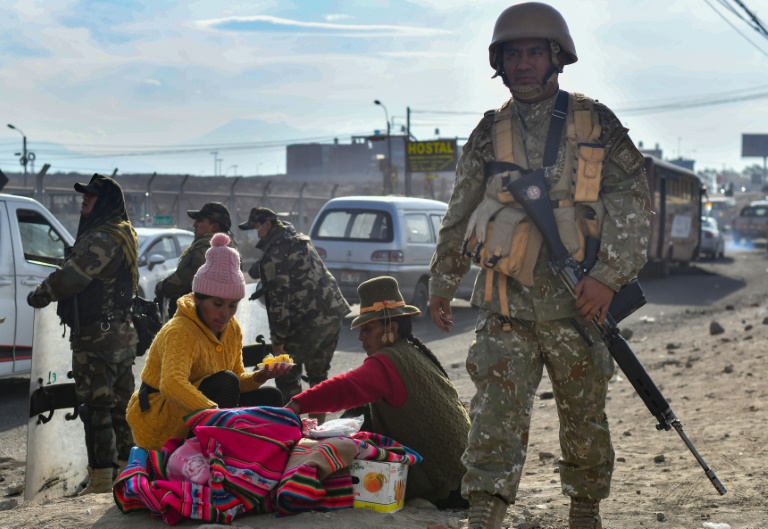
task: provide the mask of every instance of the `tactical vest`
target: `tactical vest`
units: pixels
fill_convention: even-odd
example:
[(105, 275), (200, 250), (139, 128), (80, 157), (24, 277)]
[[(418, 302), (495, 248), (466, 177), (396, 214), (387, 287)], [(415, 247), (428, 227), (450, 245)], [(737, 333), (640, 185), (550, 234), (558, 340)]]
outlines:
[[(57, 307), (57, 314), (63, 323), (73, 329), (75, 328), (75, 297), (77, 297), (78, 324), (81, 327), (101, 321), (108, 321), (115, 316), (114, 312), (126, 313), (132, 305), (133, 299), (133, 280), (131, 271), (123, 261), (116, 277), (115, 283), (110, 290), (101, 279), (93, 279), (84, 290), (74, 296), (59, 301)], [(109, 311), (105, 313), (102, 307), (109, 307)]]
[[(581, 262), (584, 258), (585, 237), (589, 235), (599, 240), (605, 209), (599, 195), (602, 167), (606, 149), (599, 141), (601, 127), (593, 100), (581, 94), (570, 94), (568, 108), (565, 119), (565, 149), (560, 138), (557, 161), (553, 166), (546, 168), (549, 191), (560, 236), (565, 246), (574, 258)], [(540, 233), (505, 186), (523, 175), (518, 171), (510, 170), (488, 176), (484, 198), (470, 218), (463, 247), (476, 264), (490, 271), (499, 273), (499, 295), (506, 298), (506, 277), (511, 277), (526, 286), (534, 286), (533, 274), (543, 240)], [(510, 100), (495, 112), (492, 134), (495, 161), (513, 163), (525, 169), (538, 169), (527, 165), (521, 125)], [(486, 284), (486, 298), (492, 294), (491, 285)], [(486, 280), (491, 283), (494, 273), (488, 273)], [(502, 309), (507, 303), (501, 298)], [(560, 172), (554, 167), (563, 167)]]

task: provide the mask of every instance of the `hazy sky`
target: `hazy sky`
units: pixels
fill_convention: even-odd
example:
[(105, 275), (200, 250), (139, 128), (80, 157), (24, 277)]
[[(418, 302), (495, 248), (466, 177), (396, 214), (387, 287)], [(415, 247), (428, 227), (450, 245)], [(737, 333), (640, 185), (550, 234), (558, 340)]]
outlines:
[[(37, 167), (50, 162), (52, 171), (111, 172), (155, 171), (213, 175), (215, 158), (220, 158), (219, 171), (231, 175), (273, 174), (284, 171), (286, 143), (341, 140), (387, 128), (384, 109), (372, 102), (380, 99), (397, 133), (406, 122), (406, 107), (412, 108), (411, 132), (419, 139), (434, 139), (436, 127), (442, 137), (466, 138), (485, 110), (499, 106), (509, 95), (499, 79), (492, 80), (487, 51), (496, 17), (511, 2), (451, 0), (303, 1), (23, 0), (3, 2), (0, 8), (0, 119), (25, 133)], [(738, 170), (763, 159), (741, 158), (741, 133), (768, 133), (768, 41), (721, 5), (732, 0), (552, 0), (568, 21), (580, 60), (560, 77), (563, 89), (582, 92), (609, 105), (629, 129), (632, 139), (649, 147), (659, 143), (666, 158), (680, 156), (697, 159), (696, 169), (732, 167)], [(3, 126), (0, 130), (0, 169), (18, 172), (22, 136)], [(768, 20), (766, 0), (742, 0), (754, 13)], [(647, 108), (665, 106), (664, 111), (648, 112)]]

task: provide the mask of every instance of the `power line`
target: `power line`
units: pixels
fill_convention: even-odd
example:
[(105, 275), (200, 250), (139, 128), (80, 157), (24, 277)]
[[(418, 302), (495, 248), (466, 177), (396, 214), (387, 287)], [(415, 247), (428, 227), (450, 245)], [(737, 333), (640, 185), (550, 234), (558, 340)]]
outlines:
[[(303, 138), (299, 139), (258, 142), (222, 144), (198, 144), (181, 147), (174, 147), (166, 146), (162, 147), (144, 146), (139, 147), (147, 150), (129, 151), (130, 147), (106, 146), (96, 146), (100, 149), (110, 149), (110, 151), (93, 153), (67, 152), (61, 152), (54, 149), (49, 149), (42, 147), (36, 148), (38, 156), (45, 155), (49, 157), (54, 157), (70, 159), (110, 158), (115, 157), (160, 156), (193, 154), (194, 153), (207, 153), (212, 149), (224, 151), (240, 151), (245, 150), (249, 151), (268, 150), (282, 148), (295, 143), (326, 143), (336, 139), (338, 135), (330, 136)], [(76, 144), (68, 144), (65, 148), (76, 147)], [(362, 137), (368, 134), (357, 134)]]
[(768, 37), (768, 32), (760, 19), (747, 8), (741, 0), (732, 0), (737, 4), (746, 12), (752, 22), (753, 23), (749, 25), (764, 37)]
[(683, 100), (676, 102), (653, 106), (639, 107), (616, 108), (615, 113), (622, 115), (636, 115), (656, 113), (666, 111), (670, 111), (704, 107), (768, 98), (768, 92), (752, 94), (742, 96), (704, 101), (687, 101)]
[(715, 6), (711, 4), (709, 0), (704, 0), (721, 18), (749, 43), (764, 55), (768, 58), (768, 53), (753, 42), (724, 16)]

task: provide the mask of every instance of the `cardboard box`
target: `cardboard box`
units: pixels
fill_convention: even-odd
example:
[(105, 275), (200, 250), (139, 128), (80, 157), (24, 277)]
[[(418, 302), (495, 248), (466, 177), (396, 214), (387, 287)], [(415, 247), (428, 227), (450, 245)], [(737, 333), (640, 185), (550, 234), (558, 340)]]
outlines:
[(349, 466), (353, 481), (354, 508), (365, 508), (380, 512), (396, 512), (403, 508), (404, 504), (408, 467), (407, 463), (391, 463), (356, 459)]

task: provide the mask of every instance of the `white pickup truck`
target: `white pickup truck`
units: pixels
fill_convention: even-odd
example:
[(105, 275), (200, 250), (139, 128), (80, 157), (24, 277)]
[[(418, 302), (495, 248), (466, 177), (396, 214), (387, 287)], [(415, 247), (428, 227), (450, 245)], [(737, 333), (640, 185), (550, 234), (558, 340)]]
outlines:
[(33, 335), (33, 319), (34, 311), (26, 302), (27, 295), (63, 261), (65, 248), (73, 244), (74, 238), (59, 221), (41, 204), (33, 199), (0, 193), (0, 320), (6, 319), (0, 326), (0, 378), (29, 374), (30, 369)]

